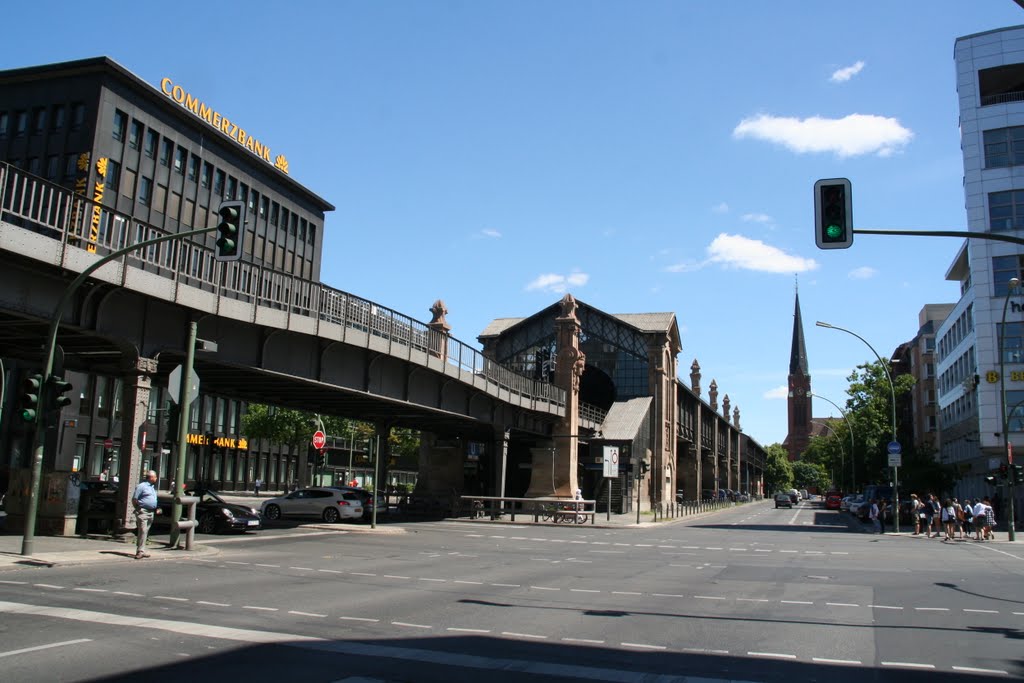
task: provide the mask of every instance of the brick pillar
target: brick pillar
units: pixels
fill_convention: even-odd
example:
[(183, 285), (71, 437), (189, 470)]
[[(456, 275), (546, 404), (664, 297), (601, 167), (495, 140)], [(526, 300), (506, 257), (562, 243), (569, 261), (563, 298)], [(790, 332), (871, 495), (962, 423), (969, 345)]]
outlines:
[(429, 348), (431, 354), (443, 360), (447, 358), (447, 348), (451, 326), (447, 322), (445, 317), (448, 311), (443, 301), (439, 299), (434, 302), (429, 310), (432, 314), (432, 321), (426, 325), (430, 329), (429, 338)]
[[(123, 377), (121, 402), (122, 410), (121, 452), (118, 475), (121, 484), (117, 494), (116, 523), (123, 527), (127, 521), (133, 522), (131, 500), (135, 486), (143, 477), (142, 467), (144, 458), (140, 445), (147, 418), (150, 400), (152, 375), (157, 372), (157, 363), (156, 359), (138, 358), (133, 361)], [(183, 410), (182, 419), (188, 419), (188, 410)]]

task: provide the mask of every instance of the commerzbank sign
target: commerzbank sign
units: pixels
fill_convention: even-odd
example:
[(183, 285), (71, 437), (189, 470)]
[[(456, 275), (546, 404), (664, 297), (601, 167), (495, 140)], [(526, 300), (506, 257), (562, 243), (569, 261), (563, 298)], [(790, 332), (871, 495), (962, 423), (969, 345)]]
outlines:
[(240, 146), (284, 173), (289, 173), (288, 162), (284, 155), (272, 156), (270, 148), (227, 117), (214, 109), (165, 76), (160, 82), (160, 89), (169, 98), (228, 137)]

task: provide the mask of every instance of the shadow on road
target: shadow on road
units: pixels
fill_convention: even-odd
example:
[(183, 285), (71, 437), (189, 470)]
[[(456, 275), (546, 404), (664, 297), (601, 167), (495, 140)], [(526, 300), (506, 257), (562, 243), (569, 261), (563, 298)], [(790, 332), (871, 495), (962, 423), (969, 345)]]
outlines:
[(1024, 601), (1014, 600), (1004, 597), (975, 592), (964, 589), (955, 584), (951, 583), (940, 582), (933, 584), (939, 587), (946, 588), (969, 595), (998, 601), (1019, 604), (1024, 604)]

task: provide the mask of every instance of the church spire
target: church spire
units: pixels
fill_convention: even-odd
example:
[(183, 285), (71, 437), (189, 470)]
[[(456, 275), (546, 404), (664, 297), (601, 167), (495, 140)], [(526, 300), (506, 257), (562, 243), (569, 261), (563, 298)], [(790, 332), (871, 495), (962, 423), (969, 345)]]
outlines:
[(789, 370), (789, 375), (802, 375), (806, 376), (809, 374), (806, 349), (803, 331), (801, 311), (798, 291), (795, 297), (795, 306), (790, 365)]

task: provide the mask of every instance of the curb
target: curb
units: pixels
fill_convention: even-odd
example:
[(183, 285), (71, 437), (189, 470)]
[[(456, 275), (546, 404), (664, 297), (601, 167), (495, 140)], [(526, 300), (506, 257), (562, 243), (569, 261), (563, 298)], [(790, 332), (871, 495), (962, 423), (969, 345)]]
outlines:
[(369, 526), (357, 525), (343, 525), (323, 523), (313, 523), (309, 524), (301, 524), (294, 528), (301, 529), (313, 529), (331, 531), (342, 533), (393, 535), (398, 535), (408, 533), (407, 529), (403, 527), (388, 526), (386, 527), (378, 526), (375, 530)]
[[(692, 521), (723, 512), (736, 509), (739, 505), (705, 511), (684, 517), (680, 517), (658, 521), (648, 521), (613, 524), (595, 522), (594, 524), (588, 523), (580, 525), (549, 522), (533, 522), (531, 518), (522, 521), (507, 519), (492, 520), (487, 518), (446, 517), (443, 521), (487, 525), (509, 525), (539, 527), (568, 527), (586, 529), (631, 529), (654, 528)], [(529, 518), (533, 516), (523, 513), (523, 517)], [(745, 503), (741, 505), (750, 505), (752, 503)]]

